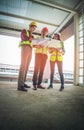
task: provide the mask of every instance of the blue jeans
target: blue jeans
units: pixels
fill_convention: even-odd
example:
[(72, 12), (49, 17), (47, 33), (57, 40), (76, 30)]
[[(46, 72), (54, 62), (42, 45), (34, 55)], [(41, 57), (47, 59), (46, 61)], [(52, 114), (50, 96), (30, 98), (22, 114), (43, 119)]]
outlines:
[(58, 70), (60, 77), (61, 87), (64, 87), (64, 82), (63, 69), (63, 65), (62, 61), (58, 61), (52, 62), (50, 60), (50, 85), (54, 84), (53, 83), (54, 74), (55, 68), (55, 63), (57, 63)]

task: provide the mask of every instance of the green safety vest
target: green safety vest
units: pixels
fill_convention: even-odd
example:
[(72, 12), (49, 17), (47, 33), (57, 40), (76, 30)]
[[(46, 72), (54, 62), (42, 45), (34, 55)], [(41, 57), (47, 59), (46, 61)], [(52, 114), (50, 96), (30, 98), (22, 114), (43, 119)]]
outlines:
[[(31, 42), (27, 40), (28, 41), (21, 41), (19, 44), (19, 46), (26, 45), (30, 45), (32, 48), (32, 46)], [(29, 36), (29, 32), (30, 31), (26, 30), (26, 36), (30, 37)]]

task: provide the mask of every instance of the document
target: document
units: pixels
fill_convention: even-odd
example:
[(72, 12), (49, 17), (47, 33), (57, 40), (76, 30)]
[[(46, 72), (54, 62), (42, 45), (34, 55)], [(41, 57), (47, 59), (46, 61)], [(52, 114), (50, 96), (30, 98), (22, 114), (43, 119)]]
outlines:
[(37, 44), (37, 46), (40, 45), (44, 47), (51, 48), (60, 48), (60, 40), (57, 40), (49, 38), (44, 38), (40, 37), (42, 38), (37, 38), (32, 40), (32, 44), (36, 46)]
[(50, 39), (52, 40), (48, 42), (48, 48), (60, 48), (60, 40)]
[(40, 37), (42, 38), (37, 38), (32, 40), (32, 44), (35, 45), (39, 45), (46, 46), (47, 45), (49, 40), (51, 39), (49, 38), (44, 38)]

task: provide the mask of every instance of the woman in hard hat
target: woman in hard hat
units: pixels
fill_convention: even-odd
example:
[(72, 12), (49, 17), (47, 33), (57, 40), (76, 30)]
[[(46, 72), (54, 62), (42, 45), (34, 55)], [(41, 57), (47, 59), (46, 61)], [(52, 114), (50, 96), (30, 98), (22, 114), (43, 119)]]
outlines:
[(33, 35), (32, 37), (32, 32), (35, 31), (36, 27), (37, 27), (37, 23), (35, 22), (31, 22), (29, 26), (29, 29), (28, 30), (24, 29), (22, 30), (21, 35), (21, 40), (20, 44), (21, 48), (21, 63), (19, 72), (18, 81), (18, 88), (17, 89), (21, 91), (27, 91), (27, 88), (31, 87), (29, 86), (28, 86), (25, 84), (26, 78), (27, 73), (31, 59), (32, 55), (32, 39)]
[(64, 88), (64, 82), (63, 69), (63, 56), (65, 52), (64, 45), (62, 41), (60, 39), (60, 35), (56, 33), (55, 32), (53, 39), (58, 40), (60, 40), (59, 47), (60, 48), (56, 49), (54, 48), (53, 50), (53, 48), (49, 50), (50, 52), (50, 84), (48, 88), (48, 89), (53, 88), (53, 83), (54, 73), (55, 67), (55, 63), (57, 63), (58, 71), (60, 76), (61, 86), (59, 90), (62, 91)]
[[(47, 48), (43, 47), (42, 47), (38, 45), (35, 49), (35, 64), (34, 68), (33, 81), (33, 86), (34, 88), (32, 89), (37, 90), (37, 88), (44, 89), (45, 89), (45, 88), (41, 86), (43, 75), (44, 69), (46, 64), (47, 56)], [(41, 37), (45, 39), (48, 33), (48, 28), (44, 27), (41, 31)]]

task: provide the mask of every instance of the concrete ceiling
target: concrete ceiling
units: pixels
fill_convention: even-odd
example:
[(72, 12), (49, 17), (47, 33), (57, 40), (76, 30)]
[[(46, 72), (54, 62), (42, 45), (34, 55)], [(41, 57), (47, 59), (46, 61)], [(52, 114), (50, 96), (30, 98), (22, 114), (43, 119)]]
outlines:
[(83, 0), (49, 0), (1, 0), (0, 3), (0, 34), (6, 33), (10, 35), (18, 35), (22, 28), (28, 28), (29, 23), (32, 21), (36, 21), (38, 23), (38, 27), (36, 31), (35, 32), (35, 33), (39, 34), (43, 26), (44, 28), (45, 26), (49, 28), (49, 33), (51, 34), (55, 32), (60, 32), (61, 29), (71, 20), (73, 16), (77, 13), (79, 6)]

